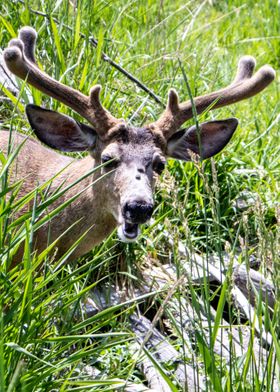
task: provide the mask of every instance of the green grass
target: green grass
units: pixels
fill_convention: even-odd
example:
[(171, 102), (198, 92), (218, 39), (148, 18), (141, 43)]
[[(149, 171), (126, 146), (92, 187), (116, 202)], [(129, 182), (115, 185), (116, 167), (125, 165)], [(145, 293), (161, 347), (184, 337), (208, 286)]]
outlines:
[[(251, 253), (260, 260), (262, 272), (273, 281), (278, 292), (274, 316), (270, 321), (268, 310), (256, 306), (256, 315), (261, 321), (262, 334), (269, 330), (274, 339), (267, 357), (256, 357), (250, 344), (242, 357), (238, 357), (232, 349), (229, 365), (214, 353), (213, 345), (222, 324), (222, 313), (227, 302), (230, 323), (235, 326), (239, 321), (239, 314), (234, 308), (230, 295), (231, 279), (230, 274), (224, 284), (213, 293), (207, 282), (199, 288), (191, 284), (187, 293), (179, 286), (173, 296), (178, 299), (181, 315), (185, 309), (182, 301), (191, 302), (195, 313), (200, 314), (199, 299), (204, 305), (209, 328), (198, 323), (193, 337), (197, 361), (201, 374), (207, 378), (207, 391), (276, 391), (270, 381), (280, 367), (279, 344), (279, 203), (280, 155), (279, 136), (280, 89), (278, 73), (276, 81), (262, 93), (252, 99), (199, 116), (199, 120), (236, 116), (241, 121), (238, 130), (227, 148), (215, 158), (198, 165), (170, 161), (156, 191), (157, 208), (154, 214), (155, 225), (147, 227), (138, 243), (130, 245), (119, 244), (115, 234), (75, 264), (65, 264), (60, 260), (51, 263), (48, 249), (40, 254), (32, 254), (32, 236), (43, 211), (34, 203), (33, 214), (11, 224), (15, 210), (28, 202), (24, 198), (18, 206), (13, 198), (6, 197), (9, 190), (15, 198), (20, 184), (10, 188), (7, 170), (16, 154), (6, 157), (1, 153), (0, 226), (0, 391), (63, 391), (76, 390), (105, 391), (122, 389), (126, 382), (141, 383), (145, 378), (136, 367), (136, 357), (129, 349), (135, 340), (129, 324), (129, 315), (139, 308), (148, 314), (163, 305), (168, 292), (158, 293), (153, 299), (145, 298), (109, 308), (90, 318), (86, 317), (83, 301), (95, 287), (121, 281), (124, 287), (130, 288), (141, 284), (141, 269), (147, 262), (175, 264), (179, 279), (186, 259), (178, 250), (187, 247), (190, 253), (215, 254), (222, 256), (224, 250), (233, 255), (241, 251), (239, 262), (247, 262)], [(189, 98), (180, 63), (181, 62), (194, 96), (219, 88), (231, 82), (239, 59), (244, 54), (255, 55), (259, 66), (268, 63), (278, 70), (280, 57), (280, 7), (276, 1), (166, 1), (143, 0), (131, 1), (49, 1), (27, 0), (22, 3), (15, 1), (2, 1), (0, 7), (0, 47), (4, 48), (21, 26), (31, 25), (38, 31), (37, 56), (42, 67), (56, 78), (87, 93), (93, 84), (102, 83), (102, 102), (117, 117), (132, 118), (135, 126), (155, 120), (163, 108), (101, 57), (103, 52), (140, 80), (165, 103), (169, 87), (176, 88), (182, 100)], [(6, 102), (0, 105), (1, 128), (30, 134), (22, 105), (11, 105)], [(166, 308), (168, 340), (184, 355), (185, 340), (180, 323), (172, 306)], [(29, 102), (28, 89), (35, 103), (77, 116), (61, 104), (24, 85), (20, 98), (25, 104)], [(25, 242), (25, 256), (23, 264), (10, 271), (8, 267), (20, 241)], [(181, 390), (173, 376), (174, 364), (158, 364), (160, 371), (174, 390)], [(29, 196), (31, 201), (38, 194), (46, 193), (45, 208), (50, 204), (45, 185)], [(244, 210), (236, 201), (243, 194), (252, 201)], [(98, 377), (89, 377), (85, 371), (86, 364), (98, 369)], [(216, 318), (211, 320), (210, 300), (218, 302)], [(95, 48), (88, 42), (92, 34), (100, 44)], [(48, 18), (34, 13), (31, 9), (48, 14)], [(152, 356), (145, 348), (141, 355)], [(250, 334), (255, 335), (254, 324)]]

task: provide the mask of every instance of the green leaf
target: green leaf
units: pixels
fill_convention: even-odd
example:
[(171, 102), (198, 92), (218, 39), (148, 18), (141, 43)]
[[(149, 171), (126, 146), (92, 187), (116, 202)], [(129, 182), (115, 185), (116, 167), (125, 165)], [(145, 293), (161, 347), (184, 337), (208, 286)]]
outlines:
[(199, 331), (197, 330), (195, 336), (196, 334), (196, 339), (199, 349), (201, 355), (203, 359), (205, 369), (207, 374), (211, 380), (215, 391), (222, 391), (221, 379), (220, 378), (220, 373), (216, 366), (215, 359), (210, 352), (206, 343), (203, 337)]
[(50, 17), (50, 22), (54, 40), (57, 53), (59, 61), (61, 65), (62, 69), (62, 73), (64, 73), (65, 69), (66, 69), (64, 56), (63, 53), (61, 46), (59, 33), (56, 25), (52, 17)]
[(98, 44), (96, 50), (96, 68), (98, 68), (100, 64), (102, 55), (102, 51), (104, 40), (104, 32), (102, 28), (99, 29), (98, 38)]
[(6, 346), (11, 348), (12, 349), (21, 353), (33, 359), (35, 359), (40, 362), (50, 367), (55, 368), (57, 367), (48, 362), (41, 359), (24, 348), (13, 342), (9, 342), (4, 344), (6, 345)]
[(162, 366), (159, 361), (157, 361), (155, 357), (149, 351), (145, 346), (143, 346), (143, 350), (154, 366), (156, 370), (157, 370), (169, 387), (172, 392), (178, 392), (178, 390), (171, 380)]
[(17, 34), (14, 30), (12, 26), (8, 20), (6, 19), (1, 15), (0, 16), (0, 20), (7, 30), (12, 38), (17, 38)]
[(76, 14), (76, 18), (74, 38), (74, 48), (75, 50), (78, 45), (80, 38), (81, 19), (81, 2), (82, 1), (78, 0), (77, 5)]
[(21, 111), (19, 112), (23, 113), (25, 112), (25, 108), (23, 104), (19, 101), (17, 97), (12, 94), (3, 84), (1, 87), (1, 89), (5, 94), (11, 101), (15, 107), (16, 107)]
[(221, 324), (221, 322), (223, 318), (223, 312), (226, 301), (227, 295), (226, 296), (228, 288), (227, 280), (226, 278), (223, 284), (219, 300), (217, 309), (216, 314), (214, 325), (212, 330), (211, 343), (213, 348), (214, 346), (219, 328)]

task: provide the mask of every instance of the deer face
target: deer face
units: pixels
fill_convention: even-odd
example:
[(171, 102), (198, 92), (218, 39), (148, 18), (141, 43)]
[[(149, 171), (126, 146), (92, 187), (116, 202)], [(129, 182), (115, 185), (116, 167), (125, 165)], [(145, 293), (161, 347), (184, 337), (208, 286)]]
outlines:
[(102, 170), (103, 172), (107, 172), (109, 177), (106, 181), (110, 183), (110, 189), (108, 192), (107, 197), (111, 211), (118, 223), (118, 232), (119, 238), (126, 242), (135, 240), (139, 233), (139, 225), (148, 221), (151, 217), (154, 208), (153, 195), (154, 184), (157, 175), (161, 174), (165, 165), (165, 158), (162, 150), (158, 147), (154, 134), (148, 129), (130, 127), (122, 124), (115, 127), (108, 132), (106, 143), (99, 143), (103, 144), (101, 152), (98, 156), (100, 163), (106, 163)]

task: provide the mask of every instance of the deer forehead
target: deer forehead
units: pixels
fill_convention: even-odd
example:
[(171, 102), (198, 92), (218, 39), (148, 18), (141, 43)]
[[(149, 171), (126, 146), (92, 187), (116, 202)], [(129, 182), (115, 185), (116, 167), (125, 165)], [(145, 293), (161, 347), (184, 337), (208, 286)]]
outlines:
[(151, 145), (155, 143), (155, 138), (153, 132), (148, 128), (139, 128), (127, 125), (124, 123), (122, 123), (110, 129), (107, 134), (106, 140), (111, 142), (115, 141), (121, 144), (142, 144), (146, 145), (150, 144)]
[(122, 124), (118, 126), (111, 129), (106, 136), (106, 140), (104, 142), (104, 148), (102, 154), (106, 153), (107, 154), (118, 155), (116, 156), (123, 157), (132, 158), (135, 156), (141, 157), (145, 157), (148, 159), (152, 159), (153, 154), (156, 152), (160, 152), (157, 141), (154, 134), (147, 128), (138, 128)]

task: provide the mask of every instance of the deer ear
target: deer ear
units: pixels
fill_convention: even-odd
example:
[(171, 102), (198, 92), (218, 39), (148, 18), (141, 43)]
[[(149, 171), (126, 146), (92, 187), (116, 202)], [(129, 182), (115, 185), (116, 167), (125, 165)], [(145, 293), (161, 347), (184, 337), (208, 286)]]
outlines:
[(71, 152), (78, 151), (83, 151), (94, 148), (96, 143), (97, 135), (95, 130), (89, 126), (77, 122), (72, 118), (66, 115), (42, 108), (38, 106), (30, 104), (26, 106), (26, 113), (30, 124), (39, 140), (50, 147), (63, 151)]
[(238, 125), (238, 120), (234, 118), (224, 120), (207, 122), (200, 124), (200, 142), (199, 144), (198, 132), (195, 125), (188, 129), (184, 129), (177, 132), (171, 136), (167, 143), (167, 155), (173, 158), (187, 161), (191, 160), (191, 156), (190, 151), (200, 155), (202, 159), (205, 159), (213, 156), (219, 152), (224, 148), (231, 138)]

